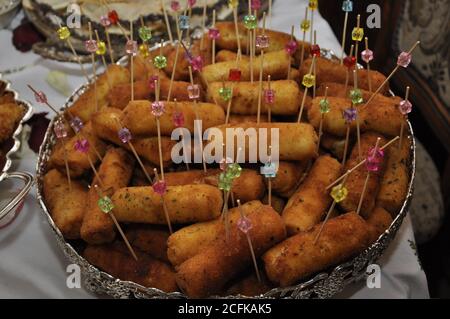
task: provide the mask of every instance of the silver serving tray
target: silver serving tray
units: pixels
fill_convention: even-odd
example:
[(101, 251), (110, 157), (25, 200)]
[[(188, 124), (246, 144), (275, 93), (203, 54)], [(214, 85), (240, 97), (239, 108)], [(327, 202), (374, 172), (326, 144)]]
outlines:
[(12, 164), (12, 157), (20, 148), (21, 142), (20, 137), (23, 127), (23, 123), (31, 117), (32, 111), (31, 104), (19, 98), (19, 94), (15, 90), (11, 89), (11, 85), (10, 82), (2, 79), (0, 73), (0, 88), (6, 92), (13, 93), (15, 101), (24, 108), (25, 112), (18, 126), (12, 135), (13, 145), (8, 151), (5, 156), (5, 163), (1, 169), (0, 178), (0, 182), (9, 179), (19, 179), (24, 182), (24, 186), (15, 197), (10, 200), (0, 211), (0, 222), (14, 209), (27, 194), (31, 188), (33, 181), (33, 176), (26, 172), (9, 172)]
[[(399, 213), (394, 219), (389, 228), (375, 242), (362, 252), (347, 261), (325, 271), (320, 272), (309, 279), (293, 286), (281, 288), (274, 288), (263, 294), (256, 296), (245, 296), (239, 295), (225, 296), (211, 296), (211, 298), (284, 298), (306, 299), (311, 298), (329, 298), (340, 292), (350, 283), (360, 280), (366, 273), (367, 266), (376, 262), (394, 238), (410, 206), (413, 193), (413, 185), (415, 173), (415, 144), (413, 131), (409, 120), (406, 130), (412, 140), (410, 152), (409, 173), (410, 177), (407, 194)], [(79, 265), (81, 269), (85, 286), (89, 290), (98, 294), (106, 294), (116, 298), (140, 298), (144, 299), (157, 298), (171, 299), (176, 298), (189, 298), (181, 292), (167, 293), (155, 288), (147, 288), (133, 282), (120, 280), (97, 268), (84, 259), (74, 247), (66, 241), (52, 219), (48, 209), (45, 204), (43, 194), (43, 179), (47, 170), (46, 165), (56, 140), (53, 130), (54, 118), (50, 123), (41, 147), (36, 169), (37, 187), (37, 199), (54, 233), (57, 242), (70, 262)], [(83, 93), (87, 88), (86, 84), (79, 87), (65, 103), (62, 109), (70, 107)], [(332, 51), (322, 49), (323, 56), (333, 59), (337, 59)], [(127, 60), (122, 58), (118, 63), (123, 64)]]

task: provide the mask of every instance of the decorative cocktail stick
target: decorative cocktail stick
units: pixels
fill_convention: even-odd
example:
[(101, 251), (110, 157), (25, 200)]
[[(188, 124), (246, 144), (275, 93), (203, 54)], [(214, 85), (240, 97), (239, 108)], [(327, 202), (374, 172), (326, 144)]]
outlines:
[(239, 157), (242, 150), (243, 149), (239, 147), (236, 158), (236, 162), (226, 165), (226, 160), (223, 171), (219, 176), (218, 188), (224, 192), (224, 204), (222, 212), (222, 218), (225, 223), (225, 230), (227, 242), (229, 238), (229, 220), (228, 207), (228, 203), (233, 181), (237, 178), (240, 177), (242, 169), (238, 162)]
[(276, 177), (277, 171), (278, 170), (277, 165), (274, 164), (271, 159), (272, 146), (270, 144), (269, 149), (269, 160), (260, 169), (260, 173), (267, 179), (268, 183), (268, 202), (269, 206), (272, 206), (272, 188), (271, 179)]
[(237, 9), (239, 2), (238, 0), (229, 0), (228, 3), (229, 9), (230, 7), (233, 11), (233, 17), (234, 23), (235, 33), (237, 44), (238, 51), (242, 52), (241, 45), (239, 30), (238, 25), (238, 18)]
[[(315, 31), (314, 29), (313, 34), (313, 43), (311, 49), (311, 54), (313, 55), (318, 53), (313, 53), (315, 52), (313, 48), (315, 48), (317, 45), (316, 29)], [(316, 96), (316, 82), (314, 82), (313, 89), (313, 100)], [(317, 73), (316, 70), (316, 60), (313, 67), (313, 73), (316, 78)], [(319, 52), (317, 57), (320, 57), (320, 50), (319, 48)]]
[(239, 230), (245, 234), (247, 239), (252, 258), (253, 263), (255, 268), (255, 272), (259, 283), (260, 281), (261, 283), (261, 278), (258, 267), (251, 239), (249, 232), (252, 228), (252, 225), (250, 219), (249, 219), (245, 216), (239, 199), (237, 199), (238, 206), (240, 211), (240, 220), (239, 218), (236, 225)]
[(178, 40), (175, 54), (175, 58), (170, 81), (168, 94), (167, 101), (168, 103), (171, 99), (171, 96), (172, 90), (175, 74), (175, 72), (177, 68), (177, 64), (179, 55), (180, 43), (182, 42), (183, 30), (180, 31), (179, 26), (178, 20), (177, 18), (176, 26), (177, 30)]
[(301, 105), (298, 117), (297, 122), (300, 123), (303, 112), (304, 106), (306, 101), (306, 97), (308, 92), (308, 89), (312, 87), (315, 83), (315, 77), (312, 73), (314, 64), (315, 64), (316, 56), (314, 55), (312, 59), (309, 71), (309, 73), (304, 75), (302, 81), (302, 85), (305, 86)]
[(358, 14), (357, 17), (357, 23), (356, 27), (352, 30), (352, 40), (355, 41), (355, 55), (354, 55), (356, 60), (355, 67), (355, 71), (357, 67), (357, 62), (359, 50), (359, 42), (361, 42), (363, 38), (364, 34), (364, 29), (360, 27), (360, 14)]
[(216, 39), (219, 36), (218, 31), (215, 27), (216, 19), (216, 11), (214, 8), (213, 12), (213, 16), (212, 27), (209, 31), (209, 36), (212, 40), (212, 64), (215, 64), (216, 44)]
[(323, 127), (323, 122), (324, 114), (327, 114), (330, 110), (330, 105), (327, 97), (328, 93), (328, 85), (325, 89), (325, 92), (324, 97), (319, 103), (319, 108), (321, 116), (320, 121), (319, 127), (318, 142), (316, 151), (319, 152), (321, 138), (323, 133), (322, 131)]
[(420, 41), (417, 41), (411, 48), (408, 52), (401, 52), (397, 60), (397, 65), (389, 75), (384, 81), (371, 96), (367, 102), (365, 104), (366, 107), (372, 101), (376, 94), (378, 94), (384, 86), (392, 77), (397, 71), (400, 67), (407, 68), (411, 62), (412, 58), (412, 53), (415, 49), (420, 43)]
[(405, 99), (400, 102), (398, 107), (401, 114), (404, 116), (405, 120), (401, 122), (400, 134), (399, 147), (399, 151), (402, 147), (402, 144), (404, 132), (404, 123), (407, 119), (408, 118), (408, 114), (412, 111), (412, 105), (410, 101), (409, 100), (409, 96), (410, 88), (411, 87), (407, 86), (405, 95)]
[(312, 43), (313, 39), (314, 20), (314, 11), (317, 9), (318, 5), (318, 0), (309, 0), (308, 7), (311, 11), (311, 20), (310, 37), (310, 43)]
[[(94, 185), (94, 187), (98, 193), (99, 199), (97, 204), (101, 211), (110, 216), (124, 241), (128, 249), (135, 260), (137, 261), (138, 259), (134, 251), (122, 229), (115, 216), (113, 212), (114, 206), (113, 202), (112, 202), (111, 198), (105, 195), (102, 195), (102, 193), (98, 186), (99, 185)], [(97, 178), (97, 179), (101, 185), (101, 179)]]
[(68, 133), (64, 124), (62, 116), (58, 116), (54, 124), (53, 130), (57, 138), (58, 139), (62, 142), (63, 148), (65, 166), (69, 188), (70, 192), (72, 189), (72, 187), (70, 173), (67, 155), (66, 145), (65, 140), (68, 135)]
[(370, 61), (374, 60), (373, 59), (373, 51), (370, 50), (368, 46), (368, 39), (369, 38), (365, 37), (365, 50), (361, 52), (361, 56), (362, 60), (366, 63), (367, 71), (368, 84), (369, 88), (369, 92), (372, 93), (372, 80), (370, 74)]
[(81, 139), (79, 139), (75, 142), (74, 147), (75, 151), (77, 151), (86, 155), (88, 161), (91, 168), (94, 173), (95, 176), (98, 180), (102, 187), (103, 188), (105, 187), (104, 186), (94, 165), (90, 157), (89, 153), (90, 145), (89, 141), (85, 138)]
[(342, 65), (343, 64), (345, 49), (346, 40), (346, 36), (348, 20), (348, 14), (353, 11), (353, 2), (349, 0), (344, 0), (342, 5), (342, 9), (345, 13), (343, 30), (342, 37), (342, 41), (341, 45), (342, 49), (341, 56), (340, 64)]
[(292, 55), (296, 52), (298, 44), (297, 45), (297, 41), (294, 40), (294, 26), (291, 27), (291, 32), (290, 41), (286, 44), (285, 49), (287, 53), (289, 56), (288, 70), (287, 75), (287, 79), (290, 79), (291, 63), (292, 59)]
[[(364, 159), (346, 172), (345, 174), (341, 176), (332, 183), (327, 186), (326, 189), (328, 189), (331, 187), (332, 187), (338, 183), (348, 175), (358, 168), (366, 163), (366, 159)], [(398, 137), (400, 136), (396, 136), (379, 149), (382, 150), (384, 150), (391, 145), (400, 138)]]
[(380, 167), (380, 165), (384, 157), (384, 152), (383, 150), (379, 150), (379, 146), (380, 138), (377, 138), (377, 140), (374, 148), (370, 149), (367, 155), (366, 162), (367, 175), (364, 183), (360, 198), (357, 208), (356, 213), (359, 214), (361, 209), (367, 186), (370, 176), (371, 172), (375, 172), (379, 171)]
[(321, 225), (320, 229), (316, 236), (314, 240), (314, 245), (316, 244), (322, 232), (324, 227), (330, 216), (336, 204), (342, 201), (347, 197), (348, 193), (348, 191), (345, 185), (347, 177), (348, 177), (349, 171), (348, 171), (343, 180), (342, 183), (334, 187), (333, 188), (330, 194), (330, 195), (333, 199), (333, 202), (328, 211), (324, 220)]
[(254, 33), (258, 25), (257, 18), (255, 15), (251, 14), (251, 5), (250, 0), (248, 2), (248, 13), (249, 14), (244, 17), (244, 26), (247, 28), (248, 32), (249, 44), (248, 49), (250, 56), (250, 78), (252, 84), (253, 82), (253, 74), (254, 65), (253, 67), (254, 54), (253, 31)]
[(130, 20), (130, 40), (127, 41), (126, 46), (126, 53), (129, 55), (130, 59), (130, 69), (131, 77), (130, 75), (131, 87), (131, 101), (134, 101), (134, 57), (135, 55), (136, 57), (138, 48), (137, 47), (137, 42), (133, 40), (133, 24)]
[[(197, 110), (197, 101), (199, 97), (199, 92), (200, 90), (198, 85), (194, 83), (193, 77), (192, 68), (191, 66), (188, 67), (189, 71), (191, 92), (195, 92), (195, 94), (190, 94), (190, 100), (191, 98), (194, 102), (194, 110), (195, 118), (196, 120), (200, 120)], [(203, 148), (202, 135), (202, 131), (201, 131), (199, 126), (198, 125), (198, 130), (197, 134), (198, 134), (200, 150), (202, 155), (203, 168), (205, 175), (207, 172), (206, 161), (204, 155)], [(189, 91), (189, 86), (188, 89)]]
[[(357, 72), (356, 70), (353, 70), (354, 84), (354, 89), (350, 91), (350, 95), (349, 96), (353, 105), (351, 106), (355, 108), (359, 105), (363, 103), (363, 99), (361, 90), (358, 89)], [(356, 118), (357, 136), (358, 158), (359, 161), (361, 158), (361, 154), (360, 127), (360, 123), (359, 116), (357, 110), (356, 111)]]
[[(48, 101), (47, 97), (44, 92), (35, 90), (31, 85), (27, 84), (28, 88), (33, 92), (36, 100), (39, 103), (45, 104), (47, 106), (58, 116), (62, 118), (63, 117), (62, 113), (57, 111), (56, 108), (51, 105)], [(68, 110), (67, 114), (69, 115), (70, 119), (69, 126), (71, 127), (75, 134), (79, 134), (84, 138), (86, 138), (82, 132), (81, 131), (84, 126), (83, 122), (81, 120), (79, 117), (74, 117)], [(96, 155), (101, 162), (102, 158), (99, 153), (95, 146), (96, 145), (92, 145), (93, 149), (96, 154)]]
[(79, 65), (83, 74), (88, 82), (90, 82), (90, 80), (84, 67), (82, 63), (81, 62), (80, 58), (76, 52), (74, 48), (70, 39), (71, 33), (68, 27), (66, 26), (60, 26), (58, 30), (57, 29), (57, 34), (60, 40), (65, 41), (69, 47), (72, 53), (76, 58)]
[(96, 38), (97, 44), (97, 48), (96, 55), (100, 56), (104, 67), (109, 89), (113, 88), (112, 87), (112, 86), (109, 74), (108, 67), (105, 57), (106, 51), (106, 46), (105, 42), (101, 41), (99, 37), (98, 32), (99, 31), (95, 30), (94, 31)]
[(306, 7), (305, 10), (305, 17), (302, 21), (300, 25), (300, 30), (301, 28), (303, 36), (302, 39), (302, 46), (300, 59), (300, 63), (299, 67), (300, 69), (303, 64), (304, 58), (305, 45), (306, 39), (306, 33), (310, 28), (310, 22), (308, 19), (308, 7)]
[(159, 80), (155, 80), (155, 100), (151, 105), (151, 112), (156, 119), (157, 129), (158, 142), (159, 158), (161, 175), (163, 180), (164, 180), (164, 170), (162, 154), (161, 135), (160, 122), (160, 118), (165, 112), (165, 106), (163, 102), (159, 100), (160, 88), (160, 80), (158, 79)]
[(124, 27), (121, 25), (118, 13), (117, 14), (116, 10), (111, 10), (106, 0), (103, 0), (103, 5), (107, 8), (108, 12), (108, 17), (111, 22), (111, 24), (116, 25), (118, 26), (126, 40), (127, 42), (129, 39), (129, 38)]
[(121, 121), (117, 118), (115, 118), (115, 119), (117, 123), (120, 128), (118, 132), (118, 136), (121, 142), (128, 145), (139, 164), (145, 175), (147, 179), (150, 184), (150, 186), (153, 182), (144, 165), (136, 151), (135, 147), (131, 141), (133, 137), (131, 133), (128, 128), (122, 126)]
[(114, 58), (114, 51), (113, 53), (111, 42), (109, 33), (108, 29), (111, 24), (111, 22), (108, 16), (106, 14), (105, 16), (101, 16), (100, 20), (100, 24), (104, 27), (106, 37), (110, 59), (111, 63), (115, 63)]
[(345, 94), (347, 94), (349, 79), (350, 75), (350, 71), (356, 63), (356, 59), (353, 55), (354, 45), (351, 45), (350, 54), (345, 58), (344, 59), (344, 65), (347, 67), (346, 72), (345, 88), (344, 90)]
[(264, 101), (267, 106), (268, 112), (268, 121), (270, 124), (271, 120), (271, 110), (273, 103), (274, 105), (275, 97), (275, 92), (271, 87), (271, 77), (272, 76), (268, 75), (268, 81), (267, 79), (268, 84), (268, 88), (264, 91)]
[(166, 27), (167, 27), (167, 31), (169, 38), (170, 41), (173, 45), (173, 38), (171, 29), (167, 13), (166, 9), (164, 5), (163, 0), (160, 0), (160, 3), (162, 8), (165, 21)]
[(272, 2), (274, 1), (270, 0), (269, 1), (268, 8), (269, 22), (269, 26), (272, 27)]
[(202, 33), (200, 45), (200, 51), (202, 51), (204, 47), (204, 40), (206, 25), (206, 16), (207, 4), (207, 0), (204, 0), (203, 2), (203, 6), (202, 23)]
[(164, 178), (159, 179), (158, 173), (156, 168), (154, 168), (155, 179), (155, 183), (152, 186), (153, 189), (155, 193), (159, 194), (161, 197), (161, 201), (166, 220), (170, 233), (171, 235), (173, 232), (169, 214), (168, 211), (165, 201), (164, 196), (166, 194), (167, 190), (167, 185), (164, 179)]
[(89, 34), (89, 40), (85, 41), (85, 47), (87, 51), (91, 53), (91, 60), (93, 72), (93, 77), (92, 75), (94, 87), (95, 103), (95, 110), (98, 111), (98, 101), (97, 90), (96, 71), (95, 52), (97, 51), (98, 47), (97, 41), (93, 39), (92, 29), (91, 22), (88, 22)]
[(258, 102), (257, 117), (257, 121), (258, 125), (260, 123), (261, 107), (262, 100), (263, 80), (263, 70), (264, 56), (264, 52), (265, 51), (261, 50), (260, 59), (260, 67), (259, 78), (258, 97)]
[(184, 148), (185, 144), (183, 132), (181, 128), (184, 127), (185, 121), (184, 114), (180, 111), (178, 105), (176, 97), (174, 100), (175, 105), (174, 108), (175, 110), (172, 117), (173, 125), (180, 130), (181, 136), (183, 136), (183, 151), (184, 159), (187, 171), (189, 171), (190, 170), (187, 156), (188, 153), (186, 149)]

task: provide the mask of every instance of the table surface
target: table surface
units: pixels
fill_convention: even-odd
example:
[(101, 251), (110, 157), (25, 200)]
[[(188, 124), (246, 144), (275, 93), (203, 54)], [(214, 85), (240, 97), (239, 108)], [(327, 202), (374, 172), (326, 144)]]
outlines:
[[(26, 198), (24, 208), (14, 222), (9, 226), (0, 230), (0, 298), (96, 298), (97, 296), (82, 288), (69, 289), (66, 284), (68, 261), (57, 245), (52, 231), (40, 209), (35, 196), (35, 189)], [(379, 261), (381, 272), (380, 288), (369, 289), (364, 280), (349, 286), (335, 297), (342, 298), (429, 298), (426, 277), (418, 259), (410, 217), (407, 215), (393, 242)], [(11, 29), (21, 20), (18, 16), (8, 30), (0, 30), (0, 41), (2, 49), (0, 53), (0, 72), (17, 67), (27, 66), (24, 70), (3, 76), (11, 82), (14, 89), (18, 91), (22, 99), (33, 101), (33, 96), (26, 86), (28, 84), (45, 92), (53, 105), (62, 106), (66, 98), (48, 85), (45, 79), (50, 70), (58, 70), (67, 74), (71, 88), (76, 89), (83, 81), (83, 77), (76, 65), (52, 61), (43, 59), (33, 53), (19, 53), (11, 44)], [(290, 33), (291, 24), (296, 26), (296, 36), (300, 37), (298, 25), (302, 17), (307, 1), (303, 0), (277, 0), (274, 5), (271, 28)], [(314, 27), (317, 31), (317, 41), (320, 46), (340, 53), (340, 45), (326, 21), (316, 12), (314, 19)], [(13, 170), (35, 172), (36, 156), (24, 142), (17, 159), (13, 163)], [(7, 198), (10, 192), (18, 186), (8, 181), (0, 183), (0, 200)], [(36, 112), (49, 112), (43, 106), (33, 103)]]

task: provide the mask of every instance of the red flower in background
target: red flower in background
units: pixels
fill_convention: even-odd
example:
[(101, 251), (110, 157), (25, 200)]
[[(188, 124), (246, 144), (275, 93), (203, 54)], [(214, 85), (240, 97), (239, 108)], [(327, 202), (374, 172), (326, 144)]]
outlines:
[(31, 23), (26, 20), (20, 25), (14, 29), (12, 41), (15, 48), (22, 52), (27, 52), (31, 50), (33, 44), (39, 42), (45, 41), (45, 39), (37, 30)]

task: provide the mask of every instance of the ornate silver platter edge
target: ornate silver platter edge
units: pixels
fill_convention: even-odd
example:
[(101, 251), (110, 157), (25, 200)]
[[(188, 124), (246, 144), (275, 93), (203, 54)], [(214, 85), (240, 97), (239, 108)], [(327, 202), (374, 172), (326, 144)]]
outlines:
[[(360, 280), (366, 273), (367, 266), (376, 262), (395, 237), (410, 206), (413, 193), (413, 185), (415, 174), (415, 142), (411, 124), (408, 120), (407, 131), (411, 139), (409, 170), (410, 179), (407, 194), (399, 213), (394, 219), (389, 228), (371, 245), (362, 252), (351, 259), (332, 268), (314, 275), (313, 277), (294, 286), (272, 289), (262, 295), (252, 296), (233, 295), (229, 296), (214, 296), (210, 298), (289, 298), (293, 299), (330, 298), (344, 289), (350, 283)], [(144, 299), (161, 298), (165, 299), (182, 298), (188, 297), (180, 292), (167, 293), (155, 288), (147, 288), (133, 282), (120, 280), (93, 266), (76, 251), (72, 245), (66, 242), (53, 220), (44, 202), (43, 193), (43, 180), (46, 170), (46, 164), (51, 153), (52, 148), (56, 141), (53, 131), (54, 118), (48, 128), (40, 150), (36, 170), (37, 192), (37, 199), (54, 233), (58, 244), (68, 259), (81, 267), (85, 287), (92, 292), (99, 294), (106, 294), (115, 298), (137, 298)], [(66, 102), (62, 109), (68, 108), (80, 97), (87, 88), (86, 84), (79, 87)], [(322, 56), (332, 59), (336, 59), (335, 54), (330, 50), (321, 49)], [(124, 64), (127, 58), (123, 58), (117, 63)]]
[(20, 99), (18, 92), (12, 89), (9, 81), (3, 79), (0, 73), (0, 84), (4, 92), (8, 92), (13, 93), (15, 101), (24, 108), (24, 113), (16, 129), (12, 135), (13, 145), (8, 151), (5, 156), (5, 164), (1, 169), (0, 178), (0, 182), (4, 181), (4, 180), (13, 178), (22, 180), (25, 183), (23, 187), (19, 192), (7, 205), (0, 209), (0, 220), (7, 216), (27, 194), (31, 188), (34, 179), (32, 175), (26, 172), (9, 172), (12, 164), (12, 157), (20, 148), (21, 142), (20, 137), (23, 127), (24, 122), (31, 118), (33, 110), (30, 103)]

